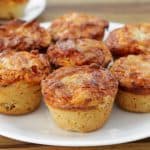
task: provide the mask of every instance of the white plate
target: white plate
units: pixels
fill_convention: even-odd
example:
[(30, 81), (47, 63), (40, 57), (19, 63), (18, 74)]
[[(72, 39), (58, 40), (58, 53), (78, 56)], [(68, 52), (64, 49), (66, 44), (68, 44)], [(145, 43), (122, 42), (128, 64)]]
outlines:
[(28, 21), (31, 21), (39, 16), (44, 10), (46, 6), (46, 0), (29, 0), (29, 4), (28, 2), (27, 6), (25, 10), (25, 13), (23, 17), (21, 19)]
[[(137, 140), (145, 138), (150, 137), (150, 114), (139, 114), (126, 112), (122, 110), (115, 106), (114, 105), (113, 111), (108, 121), (103, 128), (94, 132), (88, 133), (79, 133), (69, 132), (59, 128), (56, 125), (53, 121), (45, 105), (42, 103), (41, 107), (35, 112), (28, 115), (15, 117), (10, 116), (0, 115), (0, 135), (27, 142), (42, 144), (60, 146), (92, 146), (109, 145), (123, 143)], [(110, 27), (109, 31), (123, 25), (116, 23), (110, 23)], [(50, 24), (48, 23), (42, 25), (46, 27)]]

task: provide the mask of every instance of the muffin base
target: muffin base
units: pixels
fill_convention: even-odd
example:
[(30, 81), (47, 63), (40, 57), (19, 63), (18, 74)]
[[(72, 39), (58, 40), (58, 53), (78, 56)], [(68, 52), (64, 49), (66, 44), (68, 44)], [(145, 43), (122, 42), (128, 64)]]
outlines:
[(150, 94), (145, 95), (143, 94), (144, 95), (136, 94), (132, 93), (120, 90), (119, 89), (116, 99), (116, 101), (119, 106), (125, 110), (132, 112), (136, 112), (143, 113), (150, 112)]
[(114, 99), (110, 98), (107, 97), (104, 101), (105, 102), (101, 104), (100, 103), (98, 107), (90, 109), (84, 110), (67, 110), (56, 108), (49, 106), (48, 107), (52, 115), (52, 116), (59, 127), (60, 127), (67, 130), (81, 132), (88, 132), (93, 131), (102, 127), (108, 118), (110, 114), (112, 109)]
[(40, 85), (29, 83), (28, 83), (24, 81), (18, 81), (14, 83), (4, 87), (1, 86), (0, 89), (0, 113), (12, 115), (20, 115), (28, 113), (34, 111), (39, 105), (41, 100), (41, 96)]

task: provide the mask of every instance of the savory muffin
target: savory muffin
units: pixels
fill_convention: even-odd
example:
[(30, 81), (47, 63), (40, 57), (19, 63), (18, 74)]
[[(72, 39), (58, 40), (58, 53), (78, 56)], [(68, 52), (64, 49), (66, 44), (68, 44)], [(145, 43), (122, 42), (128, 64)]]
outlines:
[(20, 20), (14, 20), (0, 26), (0, 51), (7, 49), (13, 49), (17, 51), (24, 50), (30, 51), (34, 49), (40, 50), (43, 51), (49, 46), (51, 39), (50, 35), (47, 30), (41, 27), (40, 26), (36, 21), (28, 22), (27, 22)]
[(12, 115), (19, 115), (31, 112), (35, 110), (39, 105), (41, 100), (41, 93), (40, 88), (41, 90), (40, 84), (41, 80), (47, 76), (49, 72), (49, 64), (47, 59), (45, 55), (43, 54), (35, 54), (24, 51), (17, 52), (13, 51), (3, 51), (0, 55), (0, 113), (2, 113)]
[(120, 107), (126, 110), (134, 112), (150, 112), (150, 55), (128, 55), (130, 56), (119, 58), (121, 59), (116, 60), (116, 61), (113, 66), (112, 65), (111, 71), (119, 81), (119, 91), (116, 100)]
[(29, 0), (0, 0), (0, 18), (3, 19), (12, 19), (22, 17), (24, 14), (25, 8)]
[(106, 43), (108, 47), (113, 54), (114, 55), (118, 57), (123, 56), (125, 56), (131, 54), (150, 54), (150, 23), (144, 24), (126, 25), (124, 27), (116, 29), (117, 30), (112, 31), (109, 35), (107, 41), (106, 39)]
[(103, 37), (105, 29), (108, 28), (108, 23), (107, 21), (102, 19), (99, 17), (94, 16), (81, 13), (72, 12), (74, 13), (69, 13), (62, 16), (54, 20), (51, 25), (49, 29), (52, 36), (52, 38), (54, 41), (61, 40), (71, 39), (86, 38), (101, 40)]
[(67, 130), (82, 132), (87, 132), (95, 130), (102, 127), (108, 118), (112, 109), (113, 104), (114, 100), (117, 90), (118, 83), (111, 74), (107, 71), (103, 69), (93, 65), (87, 66), (63, 67), (55, 71), (51, 74), (44, 80), (42, 82), (42, 91), (44, 98), (45, 102), (47, 105), (54, 119), (59, 126)]
[(55, 45), (51, 45), (48, 50), (47, 53), (49, 57), (50, 63), (56, 67), (69, 66), (75, 66), (88, 65), (94, 63), (98, 65), (107, 66), (110, 61), (112, 61), (112, 57), (110, 52), (103, 42), (91, 39), (75, 39), (73, 40), (69, 39), (67, 40), (55, 42), (57, 43)]

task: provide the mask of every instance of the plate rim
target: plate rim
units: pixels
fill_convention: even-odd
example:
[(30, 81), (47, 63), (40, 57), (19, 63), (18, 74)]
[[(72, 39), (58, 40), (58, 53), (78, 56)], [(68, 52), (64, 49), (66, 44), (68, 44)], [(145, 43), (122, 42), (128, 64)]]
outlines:
[(123, 138), (116, 141), (116, 139), (113, 139), (110, 141), (109, 142), (106, 140), (102, 142), (101, 143), (97, 141), (92, 143), (80, 142), (76, 142), (75, 144), (72, 142), (63, 142), (65, 141), (59, 142), (61, 141), (57, 142), (56, 140), (52, 140), (44, 142), (44, 141), (40, 139), (35, 139), (37, 140), (28, 137), (27, 139), (26, 136), (23, 136), (19, 135), (15, 136), (11, 134), (10, 135), (6, 135), (7, 133), (5, 135), (5, 132), (0, 132), (0, 135), (11, 139), (18, 140), (18, 141), (30, 143), (35, 144), (45, 145), (63, 147), (88, 147), (101, 146), (105, 146), (121, 144), (131, 142), (140, 140), (145, 139), (150, 137), (149, 133), (147, 131), (147, 134), (133, 136), (129, 138)]

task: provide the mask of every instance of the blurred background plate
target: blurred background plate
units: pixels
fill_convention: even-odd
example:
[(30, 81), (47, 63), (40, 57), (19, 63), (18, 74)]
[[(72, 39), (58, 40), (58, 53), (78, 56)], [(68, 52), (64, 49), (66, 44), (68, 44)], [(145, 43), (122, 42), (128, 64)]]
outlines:
[(21, 19), (28, 21), (31, 21), (37, 18), (44, 10), (46, 6), (46, 0), (29, 0), (29, 2), (25, 10), (25, 14)]

